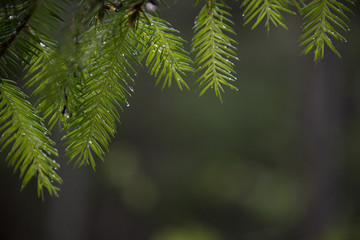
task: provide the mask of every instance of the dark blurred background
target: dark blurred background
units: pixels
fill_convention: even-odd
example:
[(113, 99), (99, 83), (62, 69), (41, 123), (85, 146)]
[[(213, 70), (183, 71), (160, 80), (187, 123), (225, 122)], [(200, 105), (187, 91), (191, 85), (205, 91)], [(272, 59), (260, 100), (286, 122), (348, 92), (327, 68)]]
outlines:
[[(130, 100), (130, 106), (124, 110), (116, 138), (112, 142), (104, 163), (99, 161), (95, 172), (90, 168), (75, 168), (67, 164), (62, 144), (58, 141), (61, 167), (60, 174), (64, 180), (59, 198), (47, 196), (44, 202), (37, 198), (35, 180), (20, 193), (20, 181), (4, 161), (6, 153), (1, 153), (0, 170), (0, 219), (0, 239), (75, 240), (121, 239), (126, 240), (337, 240), (360, 240), (360, 197), (359, 193), (360, 173), (360, 25), (359, 10), (352, 18), (351, 31), (345, 34), (349, 42), (338, 45), (344, 58), (338, 59), (329, 49), (323, 61), (315, 65), (312, 56), (300, 56), (299, 39), (301, 32), (301, 20), (299, 16), (287, 16), (289, 31), (273, 28), (268, 36), (263, 26), (251, 31), (249, 26), (243, 27), (239, 2), (227, 1), (231, 6), (235, 25), (239, 61), (235, 63), (238, 80), (235, 84), (240, 91), (227, 91), (221, 104), (211, 91), (199, 98), (194, 76), (188, 75), (186, 80), (193, 88), (189, 91), (179, 91), (176, 86), (162, 90), (154, 85), (156, 80), (141, 68), (136, 80), (134, 96)], [(187, 41), (191, 42), (194, 19), (199, 10), (191, 1), (168, 0), (169, 8), (161, 8), (161, 16), (171, 22)]]

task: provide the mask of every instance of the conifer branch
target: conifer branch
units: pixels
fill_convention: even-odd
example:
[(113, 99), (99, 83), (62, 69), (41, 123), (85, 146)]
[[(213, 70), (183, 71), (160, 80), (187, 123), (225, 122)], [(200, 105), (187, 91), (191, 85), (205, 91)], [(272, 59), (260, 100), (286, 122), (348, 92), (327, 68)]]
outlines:
[(184, 40), (175, 34), (179, 32), (173, 28), (171, 28), (169, 23), (157, 17), (147, 14), (147, 17), (139, 19), (143, 25), (138, 27), (139, 31), (138, 35), (142, 42), (138, 46), (141, 53), (140, 60), (146, 58), (146, 65), (149, 69), (150, 73), (157, 77), (156, 86), (160, 83), (161, 79), (164, 78), (162, 89), (166, 86), (170, 87), (173, 80), (175, 80), (180, 90), (184, 88), (190, 89), (182, 76), (186, 72), (193, 71), (193, 69), (190, 65), (192, 62), (187, 51), (183, 47)]
[[(349, 26), (346, 22), (350, 21), (345, 13), (353, 13), (347, 6), (336, 0), (314, 0), (303, 8), (301, 12), (305, 21), (303, 27), (303, 34), (300, 39), (302, 41), (301, 46), (304, 46), (303, 54), (306, 54), (312, 51), (314, 52), (314, 61), (317, 62), (323, 59), (325, 45), (327, 45), (337, 56), (341, 58), (341, 55), (332, 43), (331, 37), (341, 42), (345, 42), (347, 40), (339, 33), (339, 29), (345, 32), (349, 30)], [(354, 5), (354, 1), (348, 0), (347, 2)]]
[(35, 52), (30, 61), (28, 71), (26, 77), (29, 78), (26, 86), (37, 86), (33, 93), (38, 99), (37, 103), (39, 111), (43, 113), (45, 119), (49, 118), (49, 131), (53, 128), (56, 123), (63, 125), (67, 130), (67, 123), (69, 119), (76, 110), (78, 102), (78, 95), (80, 95), (81, 90), (80, 88), (82, 80), (82, 71), (79, 65), (77, 55), (79, 54), (77, 51), (71, 52), (72, 56), (64, 55), (58, 50), (56, 44), (43, 36), (40, 40), (40, 43), (36, 47)]
[(207, 0), (207, 3), (204, 5), (196, 19), (194, 28), (195, 32), (192, 43), (193, 50), (196, 54), (194, 63), (199, 67), (194, 73), (201, 72), (203, 73), (197, 80), (201, 89), (200, 96), (206, 92), (209, 88), (213, 88), (217, 97), (219, 97), (222, 101), (221, 93), (224, 92), (223, 85), (227, 86), (232, 89), (236, 90), (238, 89), (229, 82), (237, 80), (234, 75), (233, 64), (230, 59), (238, 60), (234, 51), (236, 48), (232, 45), (237, 42), (225, 34), (226, 33), (236, 34), (228, 24), (233, 24), (233, 22), (227, 17), (232, 16), (224, 9), (228, 8), (221, 0), (221, 4), (215, 0)]
[[(184, 76), (188, 72), (193, 72), (192, 63), (197, 69), (194, 73), (200, 75), (196, 81), (199, 85), (201, 97), (209, 88), (214, 89), (216, 95), (221, 101), (225, 86), (236, 89), (232, 84), (236, 80), (233, 60), (237, 60), (235, 46), (236, 42), (231, 36), (234, 32), (228, 6), (221, 0), (206, 0), (195, 22), (193, 39), (191, 44), (195, 58), (193, 63), (184, 47), (184, 41), (168, 22), (158, 17), (157, 3), (164, 1), (142, 0), (112, 1), (108, 0), (83, 0), (71, 14), (71, 25), (60, 17), (66, 15), (65, 10), (55, 0), (24, 0), (20, 1), (2, 1), (5, 5), (0, 7), (0, 125), (2, 149), (9, 147), (10, 151), (7, 160), (15, 172), (19, 170), (23, 189), (33, 176), (38, 178), (38, 195), (43, 197), (45, 187), (51, 195), (57, 195), (58, 188), (52, 182), (62, 183), (55, 170), (60, 166), (51, 158), (57, 155), (54, 143), (47, 135), (48, 131), (43, 124), (43, 119), (48, 120), (50, 131), (58, 122), (64, 131), (67, 148), (66, 153), (75, 166), (90, 165), (95, 168), (95, 156), (102, 160), (110, 142), (116, 131), (116, 123), (120, 121), (119, 110), (128, 103), (127, 99), (131, 96), (134, 70), (132, 64), (140, 64), (143, 59), (151, 74), (156, 78), (156, 85), (169, 86), (175, 81), (180, 89), (189, 88)], [(347, 15), (352, 13), (348, 6), (355, 4), (350, 0), (313, 0), (308, 3), (301, 0), (244, 0), (241, 6), (244, 7), (245, 24), (253, 23), (252, 29), (264, 22), (268, 32), (271, 25), (287, 28), (282, 14), (287, 13), (294, 14), (291, 7), (299, 9), (304, 19), (303, 32), (301, 38), (304, 55), (314, 51), (314, 59), (317, 63), (323, 58), (326, 45), (337, 55), (341, 55), (330, 40), (347, 41), (341, 34), (349, 30), (349, 19)], [(34, 88), (33, 95), (38, 99), (36, 109), (26, 100), (27, 96), (10, 79), (16, 79), (21, 71), (26, 71), (27, 85)], [(56, 33), (59, 22), (63, 24), (71, 43), (65, 45), (66, 40), (56, 41)], [(195, 0), (197, 4), (205, 0)]]
[(1, 125), (0, 130), (3, 131), (0, 142), (3, 146), (2, 149), (6, 148), (11, 142), (13, 144), (7, 158), (10, 166), (14, 167), (14, 172), (20, 170), (20, 178), (22, 178), (22, 189), (26, 186), (32, 177), (37, 177), (38, 195), (43, 198), (43, 186), (47, 189), (50, 195), (56, 195), (59, 189), (53, 185), (53, 182), (62, 183), (61, 179), (55, 171), (60, 166), (49, 156), (57, 156), (57, 152), (54, 147), (55, 143), (46, 136), (47, 130), (42, 123), (41, 119), (36, 113), (30, 103), (25, 100), (26, 96), (20, 89), (14, 86), (14, 82), (5, 79), (1, 79), (0, 88), (0, 121)]
[(270, 28), (270, 23), (272, 23), (276, 28), (279, 24), (282, 28), (288, 29), (284, 22), (284, 18), (280, 12), (286, 12), (292, 14), (296, 14), (287, 7), (292, 3), (288, 0), (244, 0), (241, 6), (245, 8), (243, 14), (245, 21), (244, 25), (249, 24), (252, 20), (256, 20), (252, 27), (253, 30), (261, 21), (265, 19), (265, 26), (269, 32)]
[[(82, 95), (79, 97), (81, 102), (74, 117), (69, 125), (70, 132), (65, 137), (68, 145), (66, 151), (71, 161), (74, 161), (76, 166), (90, 165), (95, 169), (95, 162), (93, 153), (103, 160), (104, 150), (108, 150), (108, 145), (115, 133), (116, 129), (116, 122), (120, 120), (117, 108), (121, 108), (120, 103), (127, 105), (127, 97), (133, 89), (127, 83), (132, 81), (128, 71), (132, 69), (126, 57), (134, 59), (134, 40), (131, 27), (126, 21), (126, 15), (120, 14), (119, 15), (93, 27), (86, 33), (84, 38), (81, 43), (87, 50), (88, 54), (85, 61), (84, 70), (85, 79), (82, 88)], [(94, 37), (98, 40), (96, 45), (93, 44)]]

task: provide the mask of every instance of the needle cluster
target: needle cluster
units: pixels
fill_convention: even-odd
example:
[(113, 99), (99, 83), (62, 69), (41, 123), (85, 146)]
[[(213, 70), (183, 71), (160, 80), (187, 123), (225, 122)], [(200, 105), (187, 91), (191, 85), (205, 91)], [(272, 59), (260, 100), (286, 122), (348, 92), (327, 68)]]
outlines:
[[(0, 137), (1, 149), (10, 151), (7, 158), (10, 167), (20, 174), (23, 189), (33, 177), (37, 179), (38, 195), (43, 198), (45, 189), (52, 195), (58, 195), (59, 188), (55, 185), (63, 182), (56, 171), (59, 167), (55, 142), (51, 140), (50, 134), (56, 125), (62, 132), (69, 162), (75, 166), (89, 165), (95, 170), (97, 158), (103, 160), (109, 144), (116, 133), (116, 126), (120, 121), (120, 111), (128, 105), (128, 99), (134, 94), (133, 86), (136, 79), (136, 66), (144, 65), (162, 88), (176, 84), (180, 90), (189, 89), (191, 85), (186, 78), (190, 73), (195, 74), (200, 96), (212, 89), (221, 102), (226, 89), (236, 89), (234, 61), (238, 59), (231, 10), (224, 0), (196, 0), (194, 4), (201, 5), (201, 9), (196, 18), (190, 52), (185, 49), (187, 43), (171, 25), (159, 16), (159, 9), (166, 4), (161, 0), (84, 0), (80, 1), (72, 0), (65, 1), (47, 0), (2, 0), (0, 10)], [(343, 33), (349, 30), (349, 15), (353, 12), (347, 7), (355, 4), (350, 0), (315, 0), (310, 1), (296, 0), (244, 0), (241, 5), (245, 25), (252, 23), (254, 28), (263, 23), (268, 32), (271, 26), (287, 28), (284, 15), (299, 13), (304, 18), (303, 33), (300, 39), (304, 55), (313, 52), (315, 63), (323, 59), (326, 46), (341, 57), (332, 40), (346, 41)], [(23, 76), (21, 72), (25, 73), (25, 87), (32, 90), (33, 104), (16, 81)], [(66, 11), (63, 7), (67, 4), (71, 12)]]

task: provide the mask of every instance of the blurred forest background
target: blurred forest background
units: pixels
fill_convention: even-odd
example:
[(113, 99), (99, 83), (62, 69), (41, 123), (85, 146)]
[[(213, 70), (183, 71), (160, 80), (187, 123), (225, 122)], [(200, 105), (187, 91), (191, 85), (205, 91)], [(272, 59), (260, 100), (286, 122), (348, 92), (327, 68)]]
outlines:
[[(89, 166), (78, 169), (68, 165), (60, 141), (62, 133), (54, 132), (52, 137), (59, 142), (61, 173), (63, 181), (59, 198), (47, 196), (44, 202), (37, 198), (35, 180), (20, 193), (20, 181), (4, 161), (6, 153), (1, 153), (0, 170), (0, 217), (2, 221), (0, 239), (94, 240), (101, 239), (147, 240), (360, 240), (360, 188), (360, 61), (360, 12), (358, 6), (350, 24), (351, 30), (345, 35), (349, 42), (339, 45), (343, 58), (339, 59), (328, 50), (324, 60), (315, 66), (312, 56), (300, 56), (299, 39), (301, 32), (301, 16), (286, 16), (289, 30), (272, 28), (268, 36), (263, 26), (251, 31), (249, 26), (244, 27), (239, 2), (225, 1), (231, 5), (235, 25), (239, 61), (236, 62), (238, 92), (227, 90), (222, 104), (210, 91), (198, 98), (194, 76), (188, 75), (186, 80), (192, 87), (192, 91), (179, 91), (176, 86), (162, 90), (155, 86), (155, 79), (141, 67), (134, 86), (135, 94), (130, 100), (130, 106), (121, 114), (122, 120), (104, 163), (99, 160), (95, 174)], [(189, 43), (193, 33), (192, 26), (199, 9), (190, 1), (168, 0), (169, 8), (161, 7), (161, 16), (169, 21)]]

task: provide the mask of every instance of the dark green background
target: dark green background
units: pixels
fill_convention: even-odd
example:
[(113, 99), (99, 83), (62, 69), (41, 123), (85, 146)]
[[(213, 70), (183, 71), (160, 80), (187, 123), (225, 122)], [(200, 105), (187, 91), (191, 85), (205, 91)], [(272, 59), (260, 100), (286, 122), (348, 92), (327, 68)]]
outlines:
[[(244, 27), (239, 2), (225, 1), (232, 4), (239, 60), (235, 63), (238, 80), (235, 84), (238, 92), (227, 90), (222, 104), (210, 90), (200, 98), (195, 82), (196, 78), (190, 74), (185, 78), (191, 87), (191, 91), (179, 91), (176, 86), (162, 90), (154, 85), (156, 80), (139, 67), (134, 96), (129, 100), (130, 106), (124, 109), (116, 138), (112, 142), (104, 163), (98, 161), (95, 174), (89, 167), (74, 169), (64, 156), (64, 151), (59, 139), (61, 174), (63, 181), (59, 198), (46, 197), (44, 202), (37, 198), (35, 180), (21, 193), (18, 174), (13, 174), (4, 161), (6, 154), (1, 152), (0, 175), (0, 219), (0, 239), (72, 240), (93, 239), (150, 240), (352, 240), (360, 238), (359, 178), (360, 164), (360, 31), (359, 10), (352, 18), (351, 31), (345, 34), (348, 43), (337, 44), (344, 58), (339, 59), (327, 49), (325, 60), (315, 65), (311, 56), (300, 56), (299, 39), (301, 32), (301, 16), (286, 16), (289, 30), (272, 28), (269, 36), (262, 26), (251, 31), (249, 26)], [(161, 16), (169, 21), (187, 41), (191, 41), (193, 23), (199, 8), (195, 8), (192, 1), (179, 1), (169, 0), (169, 8), (161, 8)], [(54, 138), (61, 139), (60, 133), (54, 133)], [(190, 43), (185, 47), (190, 50)]]

